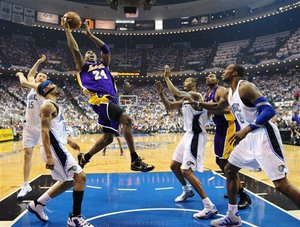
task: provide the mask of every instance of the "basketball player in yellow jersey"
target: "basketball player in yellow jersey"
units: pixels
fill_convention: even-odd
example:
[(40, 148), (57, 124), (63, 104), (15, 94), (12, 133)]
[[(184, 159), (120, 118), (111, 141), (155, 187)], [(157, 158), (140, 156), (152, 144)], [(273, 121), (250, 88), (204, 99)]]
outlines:
[[(229, 143), (229, 139), (234, 135), (234, 133), (240, 129), (238, 122), (235, 119), (229, 108), (227, 108), (221, 112), (215, 112), (211, 111), (210, 113), (213, 114), (213, 122), (215, 123), (216, 129), (214, 139), (214, 150), (216, 157), (216, 162), (223, 172), (224, 173), (225, 166), (227, 165), (229, 156), (232, 151), (235, 147)], [(205, 97), (205, 102), (217, 102), (221, 99), (222, 94), (226, 89), (222, 86), (217, 85), (219, 81), (215, 74), (209, 74), (206, 78), (206, 84), (208, 88)], [(250, 198), (243, 189), (239, 179), (238, 178), (239, 186), (238, 194), (240, 198), (238, 205), (238, 209), (243, 209), (247, 208), (252, 203)], [(226, 195), (223, 197), (227, 197), (227, 193)]]
[(25, 78), (23, 73), (19, 72), (15, 74), (19, 79), (22, 86), (26, 87), (31, 89), (27, 96), (27, 102), (25, 115), (25, 119), (23, 124), (23, 128), (22, 141), (24, 152), (24, 156), (23, 173), (24, 181), (21, 187), (21, 189), (17, 196), (18, 200), (23, 199), (32, 189), (29, 183), (29, 179), (31, 167), (31, 161), (34, 148), (39, 142), (40, 134), (40, 119), (39, 115), (40, 107), (43, 101), (43, 97), (37, 95), (35, 90), (39, 84), (47, 79), (47, 75), (43, 73), (37, 73), (38, 67), (46, 60), (46, 56), (42, 55), (37, 61), (31, 69), (28, 74), (27, 79)]
[(237, 132), (231, 137), (229, 142), (236, 145), (229, 158), (228, 163), (225, 168), (225, 173), (229, 200), (227, 216), (211, 221), (211, 226), (242, 226), (242, 221), (238, 213), (237, 202), (238, 182), (237, 173), (242, 168), (255, 169), (259, 166), (265, 171), (269, 178), (274, 184), (276, 189), (284, 194), (300, 209), (300, 191), (288, 181), (286, 176), (287, 172), (283, 151), (283, 146), (278, 128), (270, 121), (276, 112), (269, 102), (262, 94), (255, 84), (242, 79), (244, 75), (244, 69), (241, 65), (229, 64), (222, 74), (222, 80), (230, 86), (222, 95), (218, 103), (210, 103), (190, 101), (194, 103), (195, 108), (200, 107), (215, 111), (222, 111), (229, 105), (242, 130)]

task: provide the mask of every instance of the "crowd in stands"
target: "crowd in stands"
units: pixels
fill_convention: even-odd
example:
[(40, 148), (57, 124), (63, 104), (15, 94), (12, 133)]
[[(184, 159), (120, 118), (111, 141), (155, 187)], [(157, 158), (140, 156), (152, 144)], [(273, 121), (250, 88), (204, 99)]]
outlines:
[(249, 44), (250, 40), (248, 39), (246, 40), (235, 41), (233, 42), (221, 43), (218, 47), (214, 60), (212, 64), (213, 67), (223, 67), (228, 65), (229, 64), (236, 63), (237, 61), (238, 56), (241, 50), (247, 48)]
[[(173, 71), (192, 71), (199, 72), (210, 67), (224, 67), (230, 63), (247, 64), (256, 64), (300, 56), (300, 28), (293, 31), (286, 31), (273, 34), (217, 44), (217, 46), (208, 48), (200, 47), (183, 46), (155, 47), (154, 45), (136, 46), (138, 48), (118, 49), (111, 43), (112, 60), (110, 67), (112, 71), (143, 71), (144, 67), (148, 73), (161, 73), (165, 64), (170, 65)], [(288, 132), (288, 142), (295, 144), (300, 144), (300, 118), (299, 114), (300, 104), (300, 74), (297, 67), (283, 72), (263, 75), (258, 74), (251, 77), (264, 94), (276, 108), (278, 114), (271, 120), (279, 126), (281, 132)], [(68, 72), (74, 70), (74, 64), (69, 50), (66, 41), (59, 41), (46, 45), (42, 45), (31, 36), (0, 34), (0, 65), (7, 68), (16, 66), (21, 68), (25, 67), (30, 68), (42, 54), (46, 54), (47, 60), (42, 64), (43, 69), (54, 72)], [(133, 130), (137, 133), (145, 133), (182, 132), (183, 123), (181, 113), (177, 111), (167, 112), (163, 105), (159, 102), (159, 98), (152, 85), (142, 83), (130, 90), (130, 94), (136, 97), (138, 101), (124, 106), (133, 119)], [(59, 103), (63, 108), (69, 127), (76, 133), (98, 133), (102, 131), (97, 122), (97, 117), (89, 106), (86, 97), (81, 91), (74, 78), (64, 76), (63, 80), (55, 81), (61, 89), (61, 94), (59, 98)], [(22, 126), (24, 115), (27, 95), (29, 90), (20, 86), (18, 79), (14, 76), (0, 74), (0, 81), (0, 128), (6, 128), (13, 127), (16, 138), (21, 138)], [(212, 121), (208, 121), (207, 126), (209, 132), (214, 132), (214, 127)], [(83, 45), (79, 47), (84, 54), (91, 47)], [(203, 83), (199, 88), (200, 91), (206, 91)], [(127, 93), (120, 88), (119, 95)], [(166, 91), (169, 97), (173, 97)]]
[[(112, 55), (111, 68), (112, 71), (129, 71), (153, 73), (161, 72), (163, 66), (167, 64), (177, 71), (185, 71), (192, 70), (196, 72), (200, 72), (210, 67), (224, 67), (228, 64), (232, 63), (245, 64), (252, 64), (267, 63), (270, 61), (281, 60), (292, 56), (300, 54), (300, 28), (294, 31), (286, 31), (273, 34), (217, 44), (216, 48), (206, 47), (176, 46), (168, 45), (168, 47), (157, 47), (150, 45), (145, 48), (141, 47), (137, 44), (136, 47), (120, 49), (111, 44)], [(60, 72), (74, 71), (74, 65), (65, 40), (59, 40), (46, 46), (41, 44), (31, 36), (17, 35), (8, 35), (0, 34), (0, 64), (12, 66), (31, 67), (39, 56), (43, 53), (47, 55), (48, 59), (44, 68)], [(92, 46), (80, 45), (80, 48), (83, 54), (89, 49), (95, 47), (91, 45)]]
[(279, 49), (279, 50), (276, 55), (278, 58), (279, 59), (283, 59), (295, 54), (299, 54), (300, 52), (300, 28), (298, 28), (295, 32), (295, 33), (291, 35), (283, 47)]
[[(283, 132), (287, 132), (289, 136), (285, 142), (300, 145), (300, 117), (299, 113), (300, 109), (300, 74), (296, 69), (292, 69), (286, 72), (270, 75), (254, 77), (253, 82), (260, 88), (262, 92), (271, 102), (276, 108), (277, 114), (272, 120), (279, 128)], [(131, 94), (136, 101), (123, 106), (132, 118), (133, 122), (132, 128), (135, 133), (144, 133), (146, 134), (172, 132), (183, 132), (183, 121), (180, 111), (172, 111), (168, 112), (160, 101), (159, 97), (152, 84), (140, 84), (131, 91)], [(82, 93), (81, 89), (73, 77), (64, 78), (63, 80), (54, 80), (60, 89), (60, 94), (58, 98), (58, 102), (63, 109), (65, 117), (72, 132), (81, 134), (90, 133), (101, 133), (101, 128), (97, 123), (97, 116), (89, 106), (87, 101), (88, 97)], [(0, 99), (1, 104), (0, 109), (0, 128), (9, 128), (13, 127), (16, 138), (21, 138), (22, 126), (25, 111), (26, 99), (29, 89), (21, 87), (16, 76), (9, 75), (0, 75), (0, 90), (1, 94)], [(207, 124), (208, 133), (214, 133), (214, 126), (211, 120)], [(201, 82), (198, 90), (205, 94), (205, 84)], [(165, 92), (170, 99), (172, 99), (171, 95), (165, 87)], [(120, 86), (119, 95), (123, 94), (122, 86)], [(182, 89), (182, 84), (175, 85)]]

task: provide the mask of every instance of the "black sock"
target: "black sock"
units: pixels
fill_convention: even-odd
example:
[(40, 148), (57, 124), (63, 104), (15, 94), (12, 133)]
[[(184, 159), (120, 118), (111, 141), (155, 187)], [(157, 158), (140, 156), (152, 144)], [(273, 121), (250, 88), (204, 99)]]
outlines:
[(85, 157), (86, 162), (88, 162), (92, 156), (92, 155), (89, 154), (89, 153), (85, 153), (87, 154), (84, 154), (84, 159)]
[(244, 195), (247, 193), (243, 190), (245, 189), (243, 187), (238, 190), (238, 195), (241, 195), (239, 196)]
[(73, 190), (73, 216), (77, 216), (81, 214), (81, 206), (83, 198), (84, 191), (77, 191)]
[(130, 154), (131, 158), (131, 162), (135, 161), (138, 157), (137, 153), (135, 152), (131, 152)]

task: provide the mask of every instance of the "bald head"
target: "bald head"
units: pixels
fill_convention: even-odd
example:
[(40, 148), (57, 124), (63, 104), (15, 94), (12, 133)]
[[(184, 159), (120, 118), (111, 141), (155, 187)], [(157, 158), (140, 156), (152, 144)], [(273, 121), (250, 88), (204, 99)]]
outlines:
[(217, 85), (219, 81), (217, 78), (216, 74), (211, 74), (213, 73), (209, 74), (206, 78), (206, 85), (210, 87), (213, 87)]

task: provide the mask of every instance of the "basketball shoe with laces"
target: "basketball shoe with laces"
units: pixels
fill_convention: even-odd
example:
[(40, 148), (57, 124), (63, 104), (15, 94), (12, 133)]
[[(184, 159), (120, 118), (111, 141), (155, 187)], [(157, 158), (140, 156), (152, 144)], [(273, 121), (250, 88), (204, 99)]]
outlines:
[(48, 221), (49, 218), (48, 217), (45, 213), (44, 210), (44, 206), (46, 206), (36, 200), (33, 201), (31, 201), (27, 206), (28, 211), (34, 214), (35, 214), (36, 217), (42, 221)]
[(238, 204), (238, 209), (241, 210), (248, 208), (251, 204), (252, 202), (250, 197), (245, 193), (245, 194), (240, 195), (240, 200)]
[(240, 216), (239, 215), (237, 211), (234, 215), (232, 212), (228, 211), (226, 216), (218, 219), (212, 220), (210, 223), (211, 226), (240, 226), (242, 225), (242, 221)]
[(74, 216), (71, 214), (70, 214), (68, 219), (67, 222), (67, 226), (70, 227), (94, 227), (94, 226), (86, 221), (82, 215)]
[(17, 199), (21, 199), (27, 195), (28, 193), (32, 191), (32, 189), (29, 183), (24, 183), (22, 186), (20, 191), (17, 196)]
[(194, 192), (190, 189), (186, 191), (181, 192), (183, 193), (182, 194), (175, 198), (175, 202), (182, 202), (186, 200), (190, 197), (193, 197), (194, 196)]
[(136, 171), (147, 172), (153, 170), (155, 167), (152, 165), (150, 165), (142, 161), (141, 157), (138, 157), (135, 161), (131, 162), (131, 170)]
[(192, 216), (197, 219), (205, 219), (203, 220), (211, 218), (217, 214), (218, 214), (218, 210), (216, 208), (214, 204), (212, 207), (211, 205), (211, 208), (206, 207), (202, 210), (197, 213), (196, 213)]

